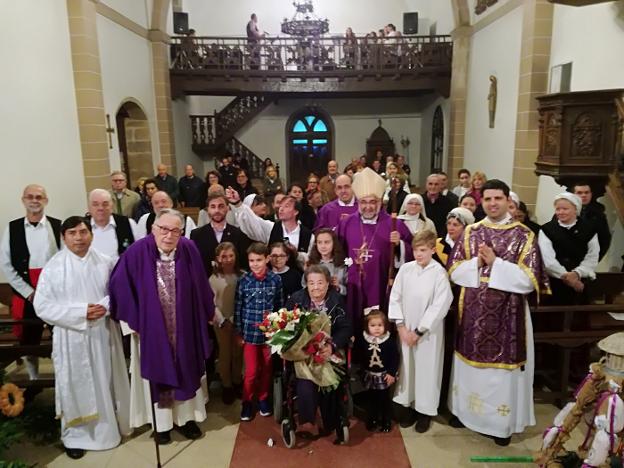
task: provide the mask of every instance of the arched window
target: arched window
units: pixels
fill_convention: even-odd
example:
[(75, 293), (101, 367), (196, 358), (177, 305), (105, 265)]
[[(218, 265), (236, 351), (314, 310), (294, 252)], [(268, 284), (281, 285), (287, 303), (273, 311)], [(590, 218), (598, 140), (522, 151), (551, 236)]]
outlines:
[(332, 159), (333, 139), (332, 123), (328, 115), (318, 109), (305, 109), (294, 114), (289, 120), (287, 128), (287, 138), (288, 158), (287, 162), (289, 181), (304, 183), (310, 173), (314, 172), (320, 177), (327, 173), (327, 163)]
[(442, 170), (444, 142), (443, 144), (444, 136), (444, 125), (442, 109), (439, 105), (434, 112), (432, 127), (431, 152), (431, 174)]

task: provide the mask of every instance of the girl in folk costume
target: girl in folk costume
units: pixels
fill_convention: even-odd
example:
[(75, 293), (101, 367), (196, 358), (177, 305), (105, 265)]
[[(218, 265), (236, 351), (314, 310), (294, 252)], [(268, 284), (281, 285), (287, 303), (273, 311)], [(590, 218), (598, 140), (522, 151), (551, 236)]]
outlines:
[(399, 363), (399, 354), (396, 342), (391, 336), (389, 329), (389, 321), (385, 314), (377, 308), (372, 307), (365, 310), (363, 338), (365, 342), (364, 376), (364, 386), (368, 391), (367, 400), (368, 404), (366, 426), (369, 431), (373, 431), (379, 428), (383, 432), (391, 432), (391, 417), (392, 411), (390, 387), (394, 384), (397, 378)]
[(408, 194), (401, 205), (398, 218), (402, 220), (410, 230), (413, 235), (424, 230), (428, 230), (436, 234), (436, 229), (434, 224), (431, 220), (427, 218), (423, 200), (421, 194)]
[(438, 262), (432, 260), (435, 246), (435, 235), (430, 231), (422, 231), (414, 237), (412, 244), (415, 261), (407, 263), (400, 268), (391, 291), (389, 303), (389, 318), (396, 323), (401, 343), (401, 362), (398, 384), (395, 394), (394, 401), (406, 408), (410, 408), (416, 411), (416, 432), (423, 433), (429, 429), (431, 417), (436, 415), (440, 396), (443, 366), (444, 346), (444, 319), (453, 300), (450, 284), (446, 271)]
[(218, 370), (223, 386), (222, 399), (224, 404), (229, 405), (234, 402), (236, 394), (240, 392), (242, 384), (242, 349), (237, 342), (237, 338), (233, 322), (234, 318), (236, 288), (241, 272), (238, 266), (236, 247), (230, 242), (223, 242), (218, 245), (215, 252), (216, 265), (213, 274), (209, 277), (209, 282), (214, 294), (215, 314), (213, 325), (219, 348)]
[(436, 240), (436, 244), (434, 257), (445, 269), (448, 257), (457, 241), (461, 239), (465, 227), (475, 222), (474, 216), (470, 210), (462, 207), (457, 207), (449, 212), (446, 219), (447, 235), (443, 238), (439, 238)]
[[(345, 258), (342, 247), (333, 229), (325, 228), (316, 231), (315, 242), (310, 252), (308, 264), (307, 266), (319, 264), (327, 268), (330, 273), (331, 279), (331, 286), (337, 290), (343, 296), (347, 294), (346, 281), (347, 268), (344, 262)], [(302, 281), (302, 286), (305, 287), (305, 281)]]

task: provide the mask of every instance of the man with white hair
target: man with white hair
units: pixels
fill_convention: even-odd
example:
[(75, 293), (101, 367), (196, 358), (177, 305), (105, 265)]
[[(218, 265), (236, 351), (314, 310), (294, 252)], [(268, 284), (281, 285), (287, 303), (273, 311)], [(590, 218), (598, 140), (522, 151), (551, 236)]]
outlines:
[[(44, 324), (37, 317), (32, 304), (40, 273), (47, 262), (60, 248), (60, 240), (61, 220), (44, 215), (48, 200), (45, 188), (36, 184), (30, 184), (24, 188), (21, 200), (26, 211), (26, 216), (11, 221), (4, 231), (0, 248), (0, 267), (12, 289), (11, 316), (17, 320), (25, 319), (38, 321), (38, 324), (16, 325), (13, 330), (21, 345), (36, 345), (40, 344)], [(26, 368), (30, 378), (35, 380), (38, 376), (38, 357), (28, 356), (25, 360)]]
[(113, 201), (110, 192), (103, 189), (94, 189), (89, 193), (88, 200), (88, 213), (87, 218), (91, 224), (93, 235), (93, 247), (100, 252), (113, 258), (117, 259), (137, 238), (138, 233), (135, 221), (124, 216), (113, 213)]
[(322, 206), (319, 210), (314, 228), (314, 232), (322, 228), (327, 228), (335, 230), (338, 226), (339, 222), (354, 213), (358, 211), (358, 206), (352, 188), (352, 181), (350, 176), (345, 174), (337, 176), (333, 185), (335, 195), (334, 200)]
[[(163, 191), (157, 191), (152, 196), (151, 201), (154, 212), (145, 214), (139, 219), (137, 229), (137, 239), (141, 239), (152, 232), (152, 227), (157, 214), (164, 209), (173, 209), (173, 201), (167, 193)], [(191, 231), (197, 227), (194, 221), (189, 216), (185, 216), (184, 236), (189, 239)]]
[(451, 210), (457, 206), (457, 203), (453, 204), (454, 203), (442, 194), (442, 187), (439, 174), (430, 174), (426, 180), (426, 192), (423, 194), (424, 206), (428, 216), (433, 222), (436, 228), (438, 235), (442, 237), (446, 235), (446, 216)]
[(355, 329), (361, 326), (361, 318), (365, 307), (380, 306), (385, 310), (388, 302), (388, 280), (389, 268), (395, 257), (392, 253), (392, 244), (397, 245), (408, 261), (413, 259), (411, 246), (412, 234), (401, 220), (396, 220), (396, 227), (393, 231), (391, 217), (382, 209), (382, 199), (386, 185), (385, 180), (370, 168), (366, 168), (354, 178), (352, 189), (358, 201), (358, 211), (339, 222), (337, 234), (345, 247), (345, 253), (350, 259), (347, 278), (347, 312), (353, 322)]
[(170, 432), (174, 425), (188, 440), (201, 437), (201, 431), (196, 423), (206, 419), (207, 392), (205, 363), (212, 351), (212, 344), (208, 335), (209, 322), (214, 318), (214, 299), (199, 252), (193, 242), (183, 237), (184, 215), (173, 209), (162, 209), (156, 217), (153, 226), (153, 234), (135, 242), (119, 260), (110, 278), (110, 309), (112, 318), (122, 322), (122, 329), (132, 332), (131, 349), (131, 378), (130, 427), (139, 427), (152, 421), (152, 403), (156, 416), (156, 441), (160, 444), (170, 443)]
[(125, 173), (121, 171), (114, 171), (111, 175), (111, 190), (110, 192), (114, 203), (113, 212), (116, 214), (128, 217), (132, 217), (137, 206), (141, 200), (139, 194), (134, 191), (127, 188), (127, 179)]

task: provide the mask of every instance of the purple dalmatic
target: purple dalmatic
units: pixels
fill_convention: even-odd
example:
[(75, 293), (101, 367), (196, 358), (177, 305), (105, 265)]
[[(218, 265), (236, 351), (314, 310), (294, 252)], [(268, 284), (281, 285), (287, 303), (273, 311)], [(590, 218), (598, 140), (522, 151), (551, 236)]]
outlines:
[[(393, 259), (391, 252), (390, 234), (392, 230), (392, 217), (382, 210), (379, 212), (376, 224), (366, 224), (362, 222), (359, 212), (351, 215), (339, 223), (337, 233), (345, 248), (345, 255), (351, 258), (353, 264), (348, 268), (347, 283), (347, 312), (353, 321), (355, 329), (360, 329), (362, 316), (364, 308), (377, 305), (383, 308), (387, 306), (388, 275), (390, 263)], [(405, 244), (406, 261), (413, 260), (413, 253), (411, 247), (412, 235), (407, 227), (401, 221), (397, 219), (396, 228)]]
[[(478, 288), (462, 287), (458, 305), (458, 322), (455, 346), (455, 352), (468, 363), (477, 367), (487, 367), (511, 369), (522, 366), (527, 360), (526, 334), (525, 297), (521, 294), (508, 292), (488, 287), (492, 267), (485, 265), (480, 272), (480, 283)], [(508, 224), (496, 225), (483, 221), (466, 227), (462, 239), (456, 243), (448, 259), (449, 275), (460, 264), (478, 256), (479, 245), (484, 244), (492, 248), (497, 256), (505, 261), (517, 264), (532, 281), (535, 291), (550, 294), (549, 284), (534, 233), (524, 225), (516, 222)]]
[(214, 304), (212, 291), (207, 281), (200, 254), (193, 242), (183, 237), (179, 241), (174, 257), (175, 269), (160, 260), (160, 254), (152, 234), (130, 246), (120, 258), (111, 275), (109, 284), (111, 317), (116, 320), (123, 320), (140, 336), (141, 376), (151, 382), (155, 402), (162, 401), (172, 394), (175, 400), (184, 401), (194, 397), (205, 372), (205, 360), (211, 355), (212, 345), (208, 333), (209, 322), (214, 317)]
[(340, 222), (352, 214), (358, 211), (357, 201), (356, 200), (352, 206), (341, 205), (338, 199), (334, 200), (334, 201), (327, 203), (321, 207), (318, 213), (314, 229), (316, 231), (322, 228), (328, 228), (334, 230), (336, 230)]

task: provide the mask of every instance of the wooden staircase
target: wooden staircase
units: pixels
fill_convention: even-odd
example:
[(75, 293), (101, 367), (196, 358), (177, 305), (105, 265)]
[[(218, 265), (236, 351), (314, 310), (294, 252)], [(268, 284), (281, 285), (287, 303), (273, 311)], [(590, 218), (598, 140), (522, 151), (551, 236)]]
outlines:
[(236, 134), (247, 124), (274, 101), (267, 95), (246, 94), (235, 98), (224, 108), (219, 112), (215, 111), (214, 115), (190, 115), (193, 141), (192, 146), (193, 152), (205, 160), (212, 159), (217, 160), (226, 153), (233, 154), (238, 153), (249, 162), (251, 177), (263, 177), (263, 160), (250, 149), (244, 145), (236, 138)]

